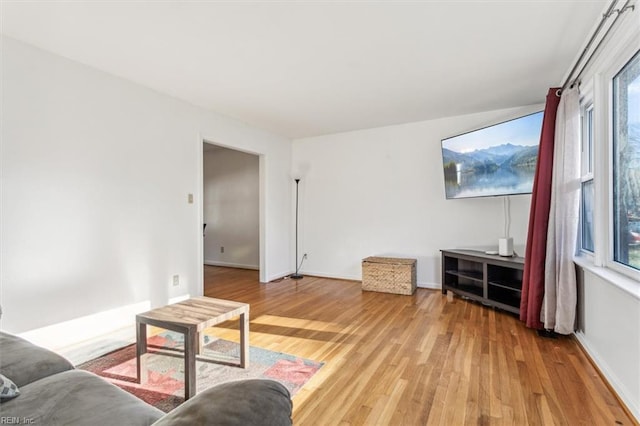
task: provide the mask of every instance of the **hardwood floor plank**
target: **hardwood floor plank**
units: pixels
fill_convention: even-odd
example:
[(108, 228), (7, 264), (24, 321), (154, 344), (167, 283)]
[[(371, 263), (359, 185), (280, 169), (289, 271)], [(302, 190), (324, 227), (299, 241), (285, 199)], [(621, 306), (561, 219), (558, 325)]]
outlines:
[[(577, 425), (638, 425), (629, 416), (572, 337), (544, 338), (527, 328), (513, 315), (458, 298), (445, 296), (439, 291), (418, 288), (413, 297), (362, 291), (359, 282), (306, 276), (296, 281), (285, 279), (265, 284), (258, 283), (258, 271), (205, 266), (205, 295), (247, 303), (251, 305), (250, 344), (323, 362), (324, 366), (294, 397), (293, 421), (297, 425)], [(206, 331), (230, 340), (239, 339), (237, 320)]]

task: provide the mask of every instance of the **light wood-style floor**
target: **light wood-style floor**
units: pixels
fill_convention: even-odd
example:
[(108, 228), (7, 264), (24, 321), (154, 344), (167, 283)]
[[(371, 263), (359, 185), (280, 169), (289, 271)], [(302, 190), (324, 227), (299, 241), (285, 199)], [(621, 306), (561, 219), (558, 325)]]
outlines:
[[(439, 290), (418, 289), (413, 297), (361, 291), (359, 282), (312, 277), (260, 284), (257, 271), (205, 266), (205, 295), (250, 303), (250, 344), (326, 363), (294, 398), (293, 420), (296, 425), (595, 425), (637, 425), (626, 413), (572, 337), (545, 339), (523, 326), (515, 316), (458, 298), (449, 301)], [(237, 322), (226, 323), (213, 332), (227, 339), (238, 339)]]

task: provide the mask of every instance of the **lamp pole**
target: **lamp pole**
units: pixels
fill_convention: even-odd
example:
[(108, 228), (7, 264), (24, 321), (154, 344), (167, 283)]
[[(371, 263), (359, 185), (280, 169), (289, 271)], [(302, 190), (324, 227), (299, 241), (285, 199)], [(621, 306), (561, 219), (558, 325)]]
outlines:
[(300, 178), (295, 178), (296, 186), (296, 197), (295, 230), (295, 264), (296, 268), (294, 274), (290, 275), (290, 278), (295, 280), (303, 278), (303, 275), (299, 274), (298, 253), (298, 207), (299, 201), (298, 194), (299, 184)]

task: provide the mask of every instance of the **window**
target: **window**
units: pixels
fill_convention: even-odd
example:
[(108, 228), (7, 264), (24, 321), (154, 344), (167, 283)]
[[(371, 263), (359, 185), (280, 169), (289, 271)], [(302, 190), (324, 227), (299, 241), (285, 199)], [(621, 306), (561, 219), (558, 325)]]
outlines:
[(640, 270), (640, 51), (620, 70), (613, 80), (613, 149), (612, 153), (613, 169), (613, 260), (618, 263)]
[(581, 249), (593, 253), (594, 251), (594, 240), (593, 231), (594, 227), (593, 216), (594, 190), (593, 179), (593, 106), (589, 105), (583, 110), (582, 123), (582, 168), (581, 191), (580, 221), (581, 225)]
[(592, 253), (594, 252), (594, 240), (593, 231), (594, 227), (593, 218), (594, 190), (593, 179), (582, 182), (581, 195), (582, 199), (581, 210), (581, 224), (582, 222), (581, 243), (582, 249)]

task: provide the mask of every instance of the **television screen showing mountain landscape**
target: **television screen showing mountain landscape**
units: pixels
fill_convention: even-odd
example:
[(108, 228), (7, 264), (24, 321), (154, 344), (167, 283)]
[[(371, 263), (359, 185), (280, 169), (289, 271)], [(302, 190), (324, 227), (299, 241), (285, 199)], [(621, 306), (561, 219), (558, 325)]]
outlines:
[(538, 148), (542, 124), (543, 112), (538, 112), (471, 132), (442, 140), (442, 151), (446, 199), (508, 195), (531, 193), (538, 153)]

